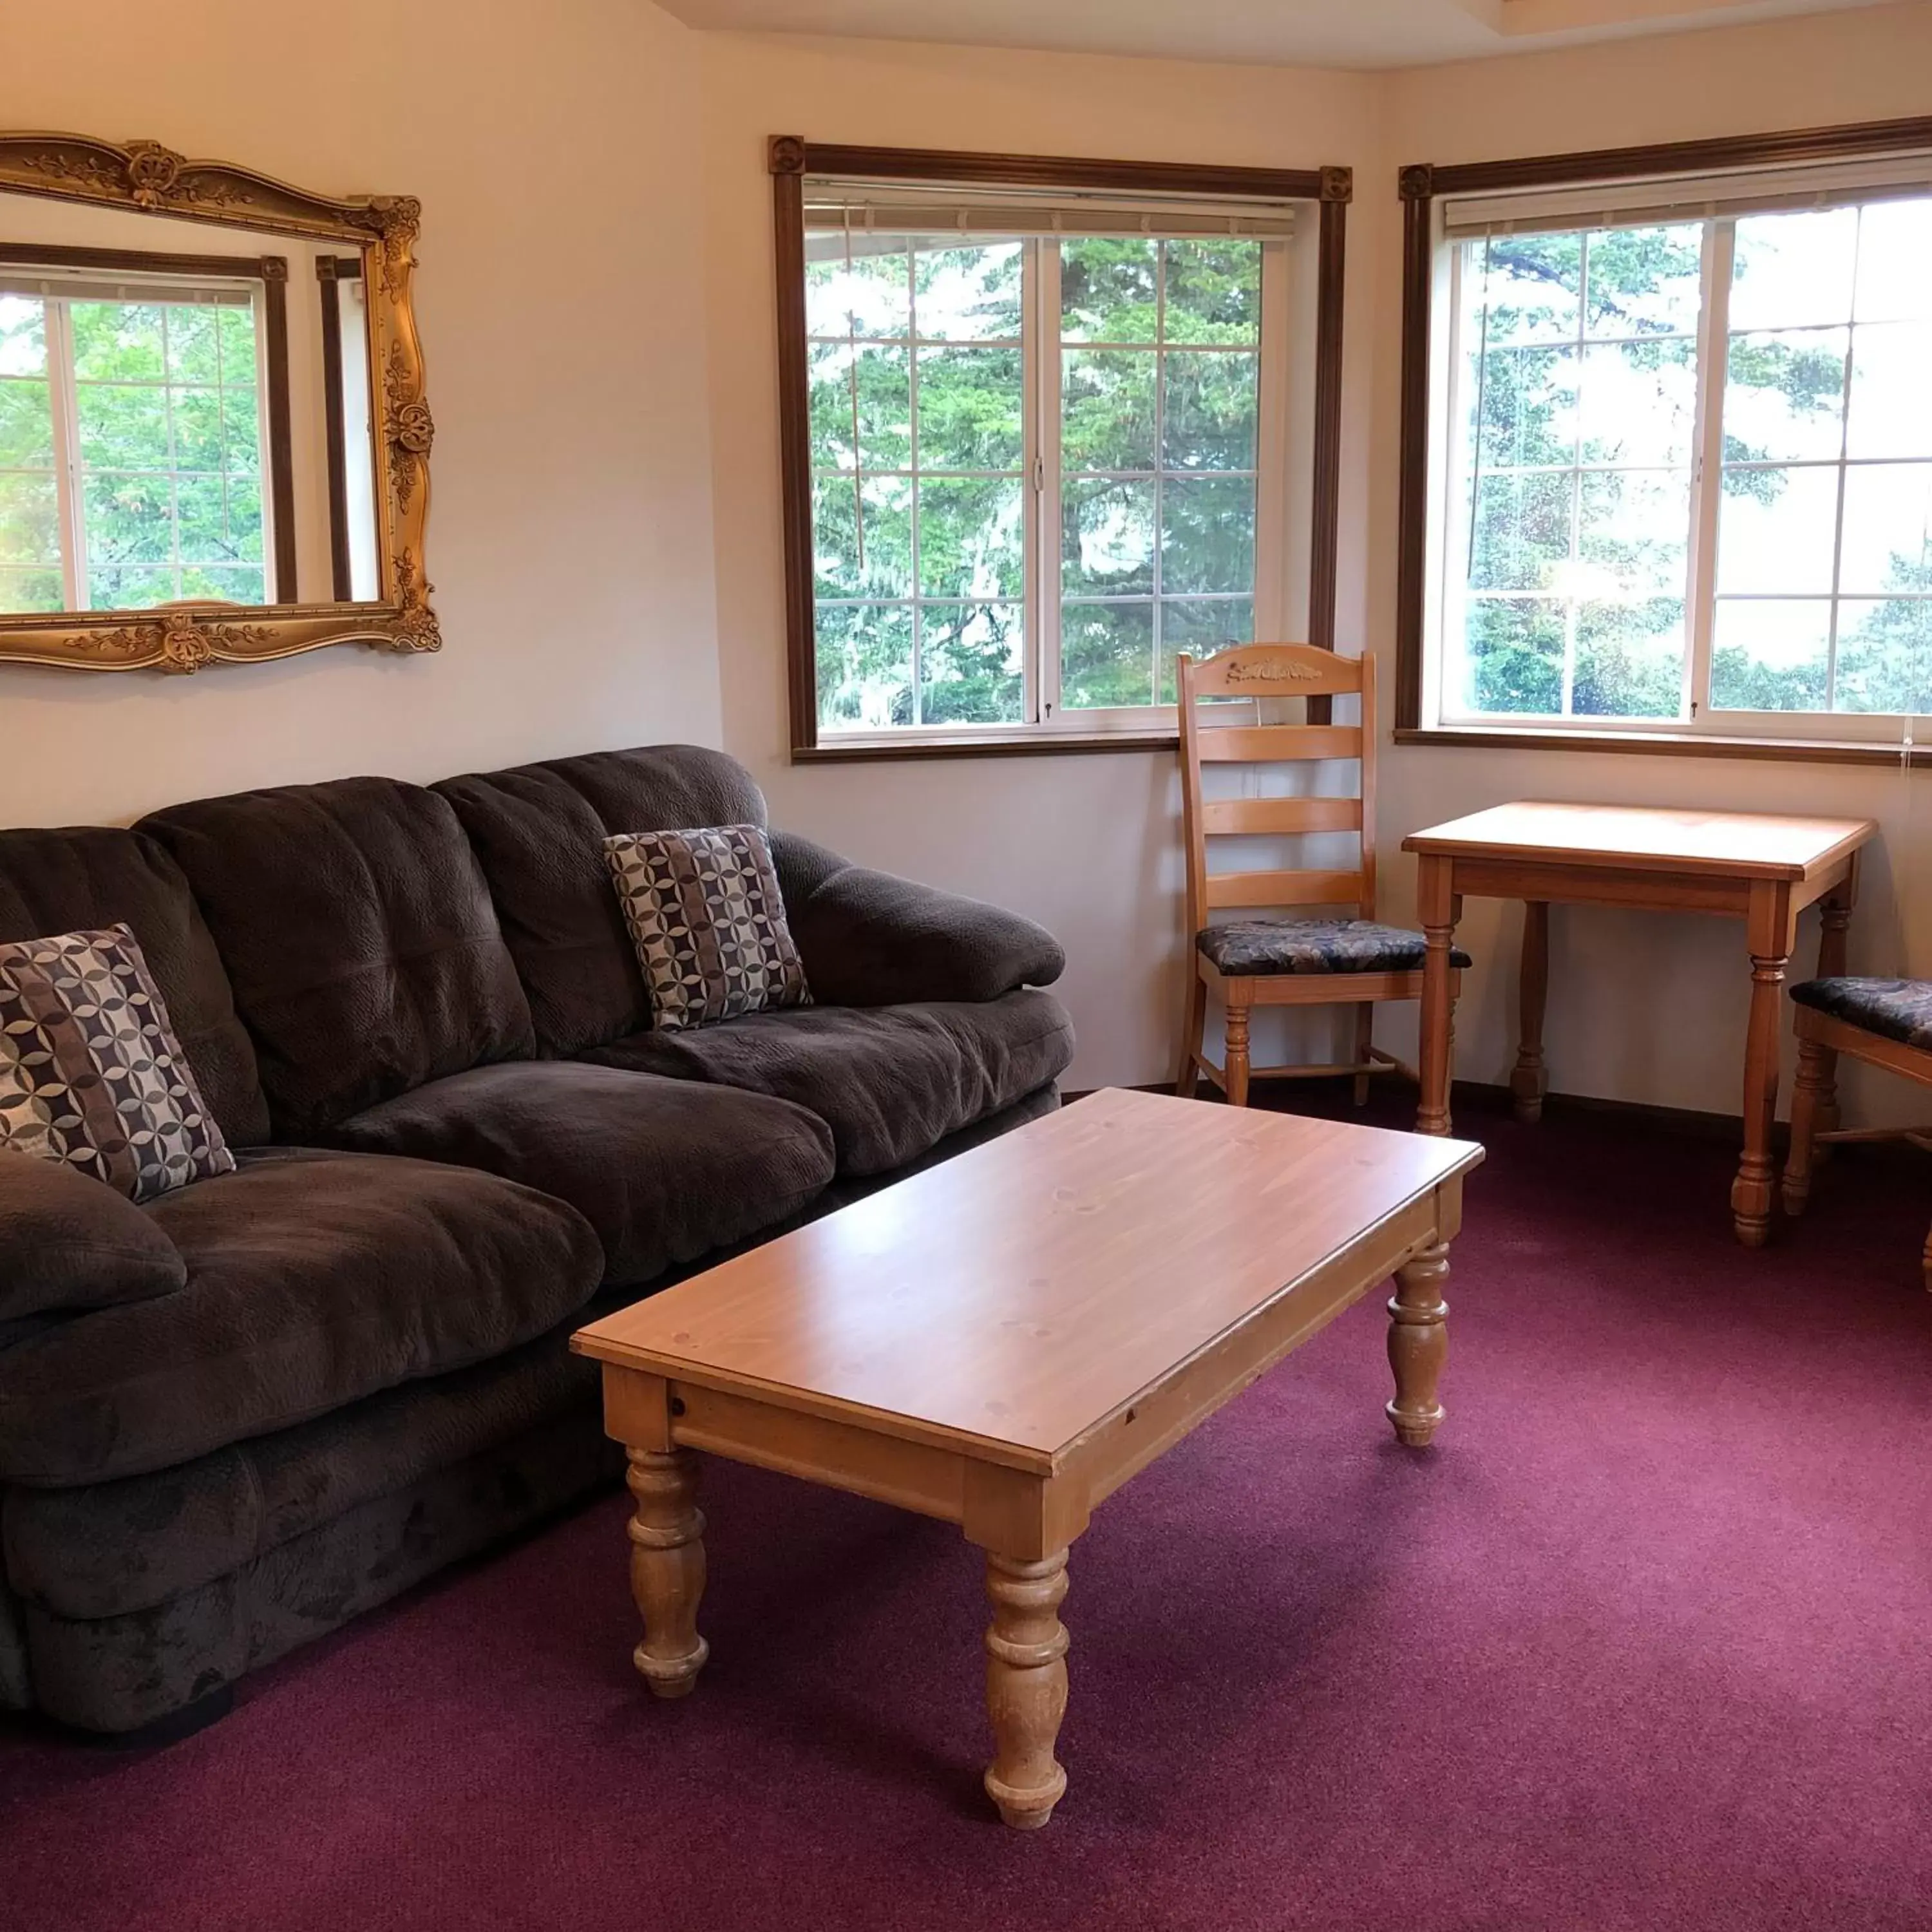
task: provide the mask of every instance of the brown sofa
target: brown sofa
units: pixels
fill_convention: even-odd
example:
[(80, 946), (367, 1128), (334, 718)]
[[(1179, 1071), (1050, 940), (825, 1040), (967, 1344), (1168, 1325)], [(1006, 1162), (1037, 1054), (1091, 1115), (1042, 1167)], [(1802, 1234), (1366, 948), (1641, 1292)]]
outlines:
[(0, 832), (0, 940), (124, 922), (139, 938), (238, 1170), (136, 1207), (97, 1180), (14, 1153), (0, 1154), (0, 1700), (101, 1732), (148, 1730), (211, 1712), (237, 1677), (605, 1481), (616, 1466), (599, 1430), (595, 1380), (565, 1343), (586, 1317), (1052, 1108), (1072, 1046), (1066, 1015), (1048, 992), (1064, 960), (1047, 933), (1010, 914), (860, 868), (782, 832), (772, 841), (782, 892), (817, 1004), (680, 1034), (658, 1034), (600, 850), (608, 832), (766, 820), (764, 800), (743, 770), (718, 752), (674, 746), (586, 755), (418, 787), (376, 778), (268, 790), (167, 808), (132, 829)]

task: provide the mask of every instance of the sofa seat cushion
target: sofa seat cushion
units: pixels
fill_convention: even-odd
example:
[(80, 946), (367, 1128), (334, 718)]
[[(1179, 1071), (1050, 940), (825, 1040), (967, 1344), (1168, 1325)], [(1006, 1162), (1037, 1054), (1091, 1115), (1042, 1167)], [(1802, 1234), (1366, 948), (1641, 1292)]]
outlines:
[(1071, 1060), (1073, 1035), (1066, 1012), (1049, 993), (1024, 988), (994, 1000), (855, 1009), (822, 1006), (758, 1014), (686, 1032), (638, 1034), (586, 1056), (604, 1064), (637, 1068), (777, 1096), (808, 1108), (830, 1126), (842, 1176), (884, 1173), (922, 1155), (945, 1137), (1052, 1083)]
[(572, 1204), (598, 1232), (610, 1282), (632, 1284), (788, 1218), (819, 1195), (834, 1174), (832, 1135), (821, 1119), (784, 1100), (569, 1060), (483, 1066), (430, 1084), (357, 1115), (335, 1130), (337, 1141), (362, 1150), (461, 1164), (525, 1183)]
[(170, 1192), (148, 1209), (183, 1258), (188, 1279), (177, 1292), (63, 1321), (0, 1352), (0, 1479), (57, 1486), (123, 1478), (175, 1466), (245, 1438), (292, 1426), (399, 1384), (490, 1358), (556, 1326), (596, 1292), (602, 1259), (592, 1231), (572, 1208), (528, 1188), (471, 1169), (318, 1150), (278, 1149), (244, 1154), (236, 1172)]

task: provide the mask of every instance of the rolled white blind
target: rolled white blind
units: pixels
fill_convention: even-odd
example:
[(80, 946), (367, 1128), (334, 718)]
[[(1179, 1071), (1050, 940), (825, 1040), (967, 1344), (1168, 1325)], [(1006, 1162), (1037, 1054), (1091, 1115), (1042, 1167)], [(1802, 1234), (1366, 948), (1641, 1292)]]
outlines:
[(0, 296), (11, 296), (34, 300), (54, 298), (91, 302), (162, 304), (250, 307), (254, 298), (254, 284), (247, 281), (188, 281), (164, 276), (152, 280), (95, 270), (70, 272), (46, 266), (8, 266), (0, 260)]
[(804, 184), (804, 213), (808, 256), (825, 253), (813, 244), (825, 236), (938, 236), (956, 234), (984, 238), (997, 236), (1145, 235), (1160, 238), (1279, 238), (1294, 233), (1293, 203), (1184, 196), (1126, 198), (1059, 189), (1036, 190), (1011, 185), (984, 189), (941, 184), (890, 184), (808, 178)]
[(1612, 182), (1560, 188), (1445, 197), (1439, 203), (1444, 233), (1453, 239), (1493, 233), (1551, 232), (1598, 226), (1648, 226), (1731, 215), (1838, 206), (1876, 200), (1932, 195), (1932, 154), (1874, 161)]

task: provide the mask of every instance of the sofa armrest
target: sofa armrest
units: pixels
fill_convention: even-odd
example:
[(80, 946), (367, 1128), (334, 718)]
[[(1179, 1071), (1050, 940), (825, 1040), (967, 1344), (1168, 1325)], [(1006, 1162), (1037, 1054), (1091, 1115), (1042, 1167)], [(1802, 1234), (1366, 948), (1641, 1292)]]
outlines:
[(146, 1212), (112, 1188), (60, 1162), (0, 1149), (0, 1322), (53, 1312), (96, 1309), (150, 1298), (181, 1288), (186, 1279), (185, 1264), (167, 1235)]
[(1065, 953), (1050, 934), (1032, 921), (992, 905), (850, 863), (825, 848), (793, 835), (775, 832), (770, 839), (788, 918), (814, 1000), (824, 1004), (865, 1006), (940, 1000), (986, 1002), (1024, 986), (1050, 985), (1065, 969)]

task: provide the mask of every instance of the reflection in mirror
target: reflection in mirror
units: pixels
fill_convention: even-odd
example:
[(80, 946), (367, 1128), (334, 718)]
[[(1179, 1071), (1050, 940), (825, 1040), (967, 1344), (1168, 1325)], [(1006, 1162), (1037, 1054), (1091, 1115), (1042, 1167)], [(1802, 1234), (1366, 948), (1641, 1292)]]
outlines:
[(0, 195), (0, 614), (152, 610), (167, 606), (324, 604), (381, 597), (364, 259), (328, 242), (10, 194)]

